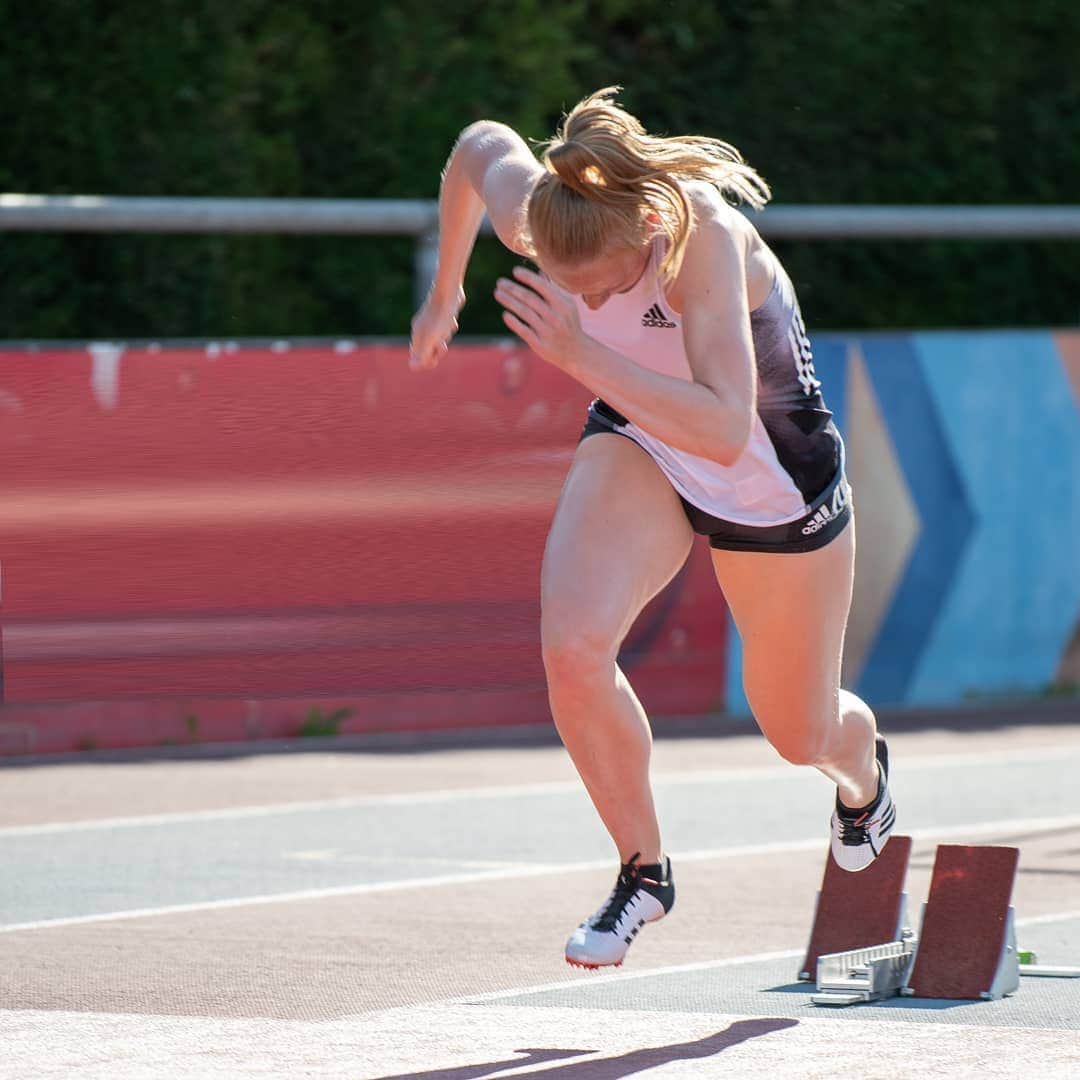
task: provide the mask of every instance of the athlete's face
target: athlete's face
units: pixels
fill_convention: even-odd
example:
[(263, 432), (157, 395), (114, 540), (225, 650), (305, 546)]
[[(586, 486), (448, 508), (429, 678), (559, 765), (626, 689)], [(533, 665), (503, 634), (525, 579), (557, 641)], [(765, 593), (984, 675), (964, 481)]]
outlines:
[(650, 247), (635, 248), (617, 247), (591, 260), (572, 264), (562, 264), (546, 260), (539, 263), (541, 269), (559, 287), (574, 295), (580, 295), (587, 306), (593, 310), (600, 308), (612, 295), (627, 292), (635, 286), (642, 276), (649, 262)]

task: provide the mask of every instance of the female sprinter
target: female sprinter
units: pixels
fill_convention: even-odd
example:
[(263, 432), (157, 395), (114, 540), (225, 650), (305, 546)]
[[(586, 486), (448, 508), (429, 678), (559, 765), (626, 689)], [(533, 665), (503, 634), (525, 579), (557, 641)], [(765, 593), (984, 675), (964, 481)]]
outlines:
[(542, 646), (554, 723), (620, 856), (621, 870), (610, 898), (569, 937), (565, 958), (584, 968), (618, 965), (643, 924), (663, 918), (675, 901), (671, 865), (663, 850), (649, 777), (651, 730), (642, 707), (616, 661), (621, 643), (641, 610), (676, 574), (688, 556), (694, 533), (708, 535), (715, 572), (743, 642), (743, 685), (755, 719), (774, 748), (789, 762), (816, 767), (837, 785), (830, 849), (841, 868), (860, 871), (879, 855), (894, 823), (886, 747), (867, 704), (839, 686), (842, 646), (852, 589), (855, 538), (843, 443), (823, 399), (793, 287), (777, 258), (730, 199), (761, 209), (771, 192), (731, 145), (707, 137), (654, 138), (614, 100), (617, 87), (588, 96), (569, 113), (539, 163), (519, 135), (499, 122), (479, 121), (462, 132), (441, 178), (439, 265), (430, 295), (412, 322), (411, 363), (419, 368), (435, 366), (457, 328), (465, 270), (485, 208), (501, 241), (541, 270), (518, 268), (494, 290), (507, 326), (540, 357), (566, 372), (596, 395), (551, 525), (542, 570)]

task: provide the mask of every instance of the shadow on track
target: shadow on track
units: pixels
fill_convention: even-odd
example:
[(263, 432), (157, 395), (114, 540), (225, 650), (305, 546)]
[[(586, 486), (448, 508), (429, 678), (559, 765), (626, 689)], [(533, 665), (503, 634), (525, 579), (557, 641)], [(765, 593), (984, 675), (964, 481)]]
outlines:
[[(706, 1058), (747, 1040), (796, 1026), (798, 1020), (778, 1018), (774, 1019), (753, 1019), (737, 1021), (721, 1032), (690, 1042), (635, 1050), (615, 1057), (563, 1063), (528, 1073), (529, 1078), (543, 1078), (547, 1080), (614, 1080), (673, 1062)], [(481, 1064), (386, 1076), (378, 1080), (478, 1080), (504, 1070), (523, 1068), (545, 1061), (594, 1053), (586, 1050), (523, 1049), (515, 1052), (528, 1056)]]

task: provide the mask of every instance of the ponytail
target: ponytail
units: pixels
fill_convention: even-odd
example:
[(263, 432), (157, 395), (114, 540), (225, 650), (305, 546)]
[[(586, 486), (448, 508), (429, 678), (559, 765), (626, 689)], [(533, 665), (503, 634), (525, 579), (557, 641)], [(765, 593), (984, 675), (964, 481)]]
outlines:
[(701, 179), (714, 184), (728, 200), (761, 209), (772, 195), (768, 186), (730, 144), (704, 136), (656, 137), (648, 135), (639, 121), (613, 100), (619, 87), (607, 87), (585, 98), (566, 115), (557, 135), (544, 145), (542, 160), (546, 171), (534, 188), (526, 210), (525, 239), (534, 252), (565, 264), (595, 259), (613, 246), (642, 247), (657, 228), (669, 238), (659, 272), (666, 285), (676, 277), (694, 221), (693, 210), (680, 181)]

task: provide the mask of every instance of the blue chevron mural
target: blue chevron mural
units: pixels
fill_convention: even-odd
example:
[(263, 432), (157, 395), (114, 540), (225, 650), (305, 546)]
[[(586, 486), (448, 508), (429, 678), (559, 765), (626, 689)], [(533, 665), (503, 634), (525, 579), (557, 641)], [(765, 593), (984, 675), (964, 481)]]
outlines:
[(940, 414), (946, 418), (944, 433), (977, 513), (970, 542), (951, 576), (951, 586), (904, 699), (919, 703), (977, 693), (1044, 687), (1052, 681), (1062, 648), (1070, 638), (1080, 604), (1080, 430), (1076, 403), (1053, 341), (1047, 333), (1023, 333), (918, 335), (912, 345)]
[[(815, 367), (846, 438), (859, 534), (855, 594), (845, 656), (844, 682), (874, 705), (946, 705), (986, 696), (1040, 693), (1053, 685), (1080, 681), (1080, 333), (1029, 331), (871, 334), (860, 337), (823, 336), (815, 339)], [(729, 659), (729, 708), (733, 713), (748, 711), (740, 686), (741, 649), (733, 626)]]
[(907, 700), (907, 692), (953, 580), (972, 527), (973, 514), (947, 440), (936, 402), (931, 396), (911, 337), (883, 336), (862, 342), (870, 378), (922, 524), (920, 537), (881, 630), (880, 641), (889, 643), (887, 648), (874, 648), (859, 682), (859, 690), (886, 701)]

